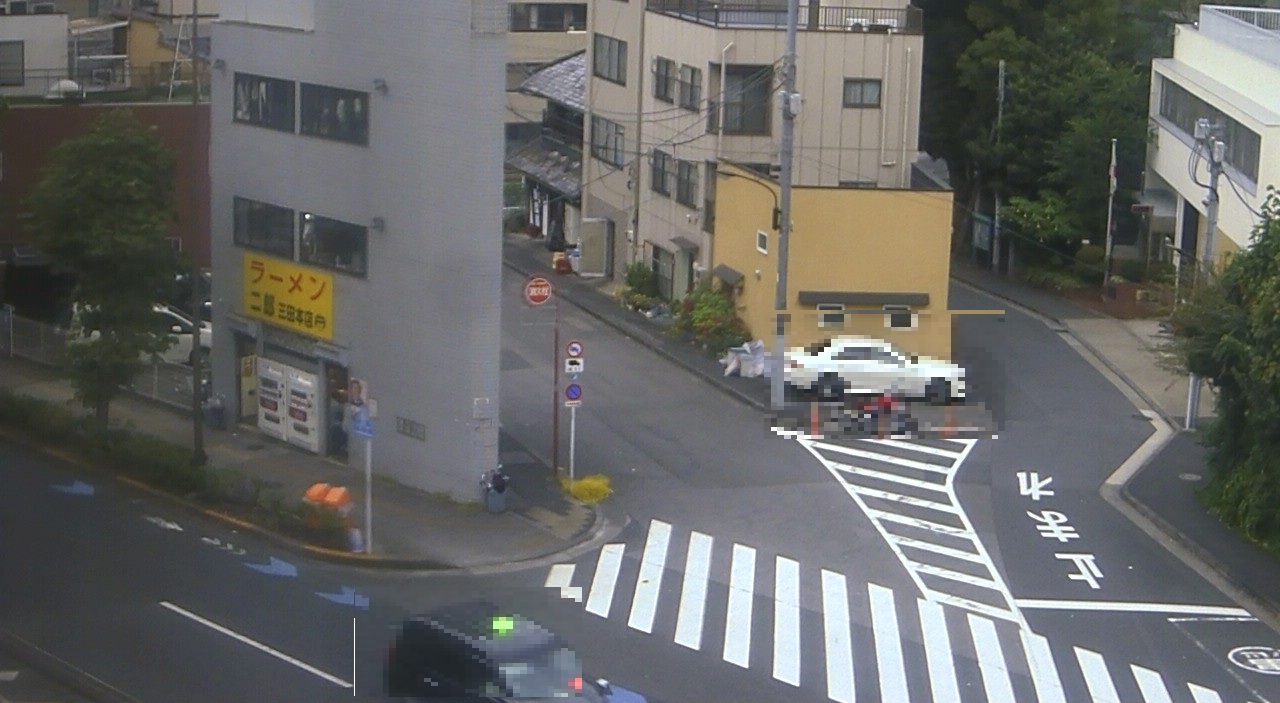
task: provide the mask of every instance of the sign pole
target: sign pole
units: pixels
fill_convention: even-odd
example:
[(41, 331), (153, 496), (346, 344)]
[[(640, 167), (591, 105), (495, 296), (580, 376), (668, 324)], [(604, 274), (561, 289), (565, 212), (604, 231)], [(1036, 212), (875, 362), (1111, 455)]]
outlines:
[(575, 480), (576, 435), (576, 416), (577, 406), (570, 406), (570, 436), (569, 459), (569, 476), (571, 482)]
[(365, 440), (365, 455), (364, 459), (365, 481), (365, 554), (371, 554), (373, 549), (372, 528), (372, 446), (373, 440), (371, 436)]
[(560, 322), (558, 296), (553, 293), (554, 318), (553, 333), (553, 430), (552, 444), (553, 475), (558, 475), (559, 445), (560, 393), (559, 381), (560, 365)]

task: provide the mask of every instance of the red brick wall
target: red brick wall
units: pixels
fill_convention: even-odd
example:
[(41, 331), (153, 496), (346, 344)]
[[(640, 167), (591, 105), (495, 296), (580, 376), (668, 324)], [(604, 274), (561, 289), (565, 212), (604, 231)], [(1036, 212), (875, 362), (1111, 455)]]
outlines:
[[(40, 175), (49, 151), (64, 140), (82, 134), (105, 112), (122, 106), (120, 105), (59, 105), (11, 106), (0, 120), (0, 151), (3, 155), (3, 171), (0, 180), (0, 242), (17, 243), (31, 241), (25, 229), (22, 214), (27, 209), (24, 202)], [(183, 252), (192, 257), (198, 266), (209, 267), (209, 104), (167, 103), (163, 104), (131, 104), (124, 107), (132, 111), (141, 123), (157, 127), (162, 140), (174, 150), (177, 160), (177, 180), (174, 193), (177, 220), (169, 235), (181, 239)]]

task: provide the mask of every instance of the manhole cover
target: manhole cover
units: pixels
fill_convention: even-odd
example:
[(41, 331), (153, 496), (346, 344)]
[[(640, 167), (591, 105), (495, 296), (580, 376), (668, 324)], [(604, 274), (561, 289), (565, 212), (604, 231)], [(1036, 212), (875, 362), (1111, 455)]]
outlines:
[(1197, 482), (1201, 481), (1203, 477), (1201, 475), (1193, 473), (1183, 473), (1178, 476), (1182, 480), (1190, 482)]

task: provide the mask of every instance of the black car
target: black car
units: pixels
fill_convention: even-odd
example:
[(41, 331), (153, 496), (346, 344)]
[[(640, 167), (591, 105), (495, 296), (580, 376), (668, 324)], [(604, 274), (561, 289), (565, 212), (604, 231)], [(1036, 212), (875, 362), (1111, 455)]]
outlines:
[(577, 655), (561, 638), (528, 619), (504, 611), (492, 603), (480, 600), (451, 605), (426, 614), (407, 617), (388, 653), (386, 663), (387, 692), (389, 696), (429, 699), (474, 697), (503, 699), (556, 698), (573, 699), (584, 695), (581, 664)]

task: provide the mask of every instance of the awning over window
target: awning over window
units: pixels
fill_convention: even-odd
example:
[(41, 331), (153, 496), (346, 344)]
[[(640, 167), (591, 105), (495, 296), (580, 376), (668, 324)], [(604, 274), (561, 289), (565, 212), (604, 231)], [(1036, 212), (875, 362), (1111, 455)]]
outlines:
[(731, 267), (724, 264), (718, 264), (712, 270), (712, 275), (718, 278), (722, 281), (730, 286), (737, 286), (745, 277), (742, 273)]
[(904, 305), (919, 308), (929, 305), (929, 294), (921, 292), (900, 292), (830, 291), (800, 291), (798, 295), (799, 303), (803, 305), (836, 304), (863, 306)]
[(673, 245), (677, 248), (684, 251), (696, 251), (699, 247), (699, 243), (682, 236), (676, 236), (671, 240)]

